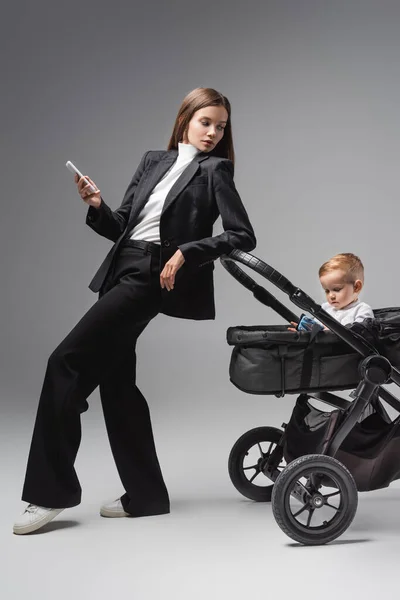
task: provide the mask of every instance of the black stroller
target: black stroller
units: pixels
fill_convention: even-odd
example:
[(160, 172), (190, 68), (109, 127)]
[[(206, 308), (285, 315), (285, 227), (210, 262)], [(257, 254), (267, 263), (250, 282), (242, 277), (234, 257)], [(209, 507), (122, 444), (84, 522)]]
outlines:
[[(400, 384), (400, 307), (374, 310), (375, 318), (345, 327), (327, 313), (305, 293), (270, 266), (250, 254), (235, 250), (228, 256), (222, 256), (221, 262), (231, 275), (254, 294), (255, 298), (275, 311), (287, 321), (299, 322), (300, 318), (244, 272), (236, 263), (241, 263), (263, 276), (285, 293), (296, 306), (318, 318), (330, 331), (290, 332), (287, 325), (229, 327), (226, 340), (233, 348), (230, 366), (230, 379), (235, 386), (247, 393), (272, 395), (299, 394), (289, 422), (280, 429), (264, 426), (253, 429), (243, 434), (234, 445), (229, 456), (229, 474), (234, 485), (241, 494), (255, 501), (271, 501), (274, 516), (281, 529), (291, 538), (305, 545), (325, 544), (337, 538), (348, 528), (356, 513), (359, 492), (387, 487), (393, 481), (400, 478), (400, 414), (393, 422), (381, 403), (380, 398), (400, 413), (400, 400), (381, 385), (389, 383)], [(310, 403), (312, 398), (334, 407), (331, 411), (323, 412)], [(331, 392), (354, 388), (351, 402)], [(259, 485), (260, 480), (264, 483), (272, 480), (272, 485)]]

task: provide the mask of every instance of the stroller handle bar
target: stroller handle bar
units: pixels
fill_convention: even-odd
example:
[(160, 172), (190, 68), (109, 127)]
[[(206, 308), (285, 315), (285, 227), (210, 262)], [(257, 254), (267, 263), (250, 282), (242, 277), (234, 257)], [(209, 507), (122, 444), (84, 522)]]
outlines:
[[(286, 320), (298, 322), (300, 318), (290, 311), (263, 287), (259, 285), (250, 277), (235, 263), (239, 262), (264, 277), (288, 295), (291, 301), (298, 307), (309, 312), (316, 317), (334, 333), (360, 354), (365, 357), (379, 353), (367, 341), (355, 332), (350, 330), (335, 319), (301, 289), (294, 285), (285, 277), (275, 269), (263, 261), (248, 253), (238, 250), (234, 250), (228, 255), (224, 255), (220, 257), (221, 264), (233, 277), (253, 293), (255, 297), (263, 303), (272, 308)], [(400, 385), (400, 372), (392, 366), (392, 379)]]
[[(263, 304), (273, 309), (288, 322), (299, 322), (300, 317), (291, 311), (267, 290), (256, 282), (235, 263), (232, 254), (221, 257), (221, 262), (225, 269), (242, 285), (247, 289), (252, 292), (255, 298)], [(246, 266), (251, 260), (252, 268), (260, 273), (259, 266), (254, 262), (261, 263), (268, 267), (266, 264), (252, 256), (240, 251), (240, 255), (237, 259), (241, 262), (245, 261)]]
[(234, 264), (235, 261), (243, 264), (267, 279), (282, 291), (287, 294), (292, 302), (301, 309), (306, 310), (314, 314), (321, 308), (313, 299), (300, 289), (294, 285), (278, 271), (263, 261), (248, 253), (238, 250), (233, 250), (230, 254), (221, 256), (220, 260), (225, 269), (243, 285), (248, 289), (252, 291), (257, 284), (238, 265)]

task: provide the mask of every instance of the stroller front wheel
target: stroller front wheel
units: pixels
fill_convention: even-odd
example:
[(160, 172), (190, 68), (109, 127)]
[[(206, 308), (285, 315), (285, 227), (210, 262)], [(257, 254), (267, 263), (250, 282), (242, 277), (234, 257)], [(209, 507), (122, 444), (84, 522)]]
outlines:
[(325, 455), (314, 454), (302, 456), (291, 462), (280, 474), (276, 480), (272, 494), (272, 507), (274, 516), (278, 525), (291, 538), (305, 545), (319, 545), (328, 543), (339, 537), (350, 525), (356, 513), (358, 500), (357, 488), (353, 477), (346, 467), (335, 458)]
[[(272, 493), (273, 485), (264, 485), (270, 481), (263, 472), (267, 463), (271, 458), (271, 454), (277, 447), (283, 433), (282, 430), (272, 427), (263, 426), (252, 429), (243, 434), (235, 443), (230, 453), (228, 463), (229, 476), (234, 486), (244, 496), (254, 501), (261, 502), (270, 502)], [(283, 449), (281, 449), (277, 458), (275, 457), (275, 461), (278, 462), (277, 468), (283, 468), (285, 463), (282, 464)]]

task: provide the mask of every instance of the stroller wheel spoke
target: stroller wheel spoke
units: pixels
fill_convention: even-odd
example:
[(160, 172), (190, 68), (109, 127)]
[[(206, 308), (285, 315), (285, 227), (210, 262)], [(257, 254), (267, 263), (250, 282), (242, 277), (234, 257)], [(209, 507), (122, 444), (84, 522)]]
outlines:
[(341, 507), (335, 506), (327, 502), (326, 501), (324, 505), (329, 507), (333, 509), (338, 512), (340, 508)]
[(261, 457), (264, 458), (264, 454), (262, 450), (261, 444), (258, 441), (257, 446), (258, 446)]
[(309, 510), (309, 514), (306, 526), (308, 528), (310, 527), (311, 521), (313, 515), (315, 510), (314, 508), (310, 508)]
[(269, 457), (271, 453), (271, 450), (274, 445), (274, 442), (271, 442), (265, 456)]
[(258, 468), (258, 464), (253, 465), (244, 467), (243, 466), (243, 471), (253, 469), (259, 470)]
[(306, 510), (309, 510), (309, 505), (307, 504), (305, 504), (299, 511), (293, 514), (294, 519), (295, 518), (301, 514)]
[(332, 497), (340, 494), (340, 491), (339, 490), (333, 493), (327, 494), (323, 496), (325, 500)]
[(249, 479), (249, 482), (252, 483), (255, 479), (261, 472), (259, 469), (257, 469), (255, 474)]
[[(316, 473), (312, 473), (310, 476), (309, 481), (311, 485), (311, 489), (315, 492), (319, 490), (321, 486), (321, 483), (322, 479), (321, 475)], [(309, 488), (309, 485), (305, 487)]]

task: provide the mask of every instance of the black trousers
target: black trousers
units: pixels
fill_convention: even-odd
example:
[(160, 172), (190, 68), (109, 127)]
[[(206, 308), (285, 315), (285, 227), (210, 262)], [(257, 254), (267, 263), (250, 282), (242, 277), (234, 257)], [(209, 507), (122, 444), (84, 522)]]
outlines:
[[(137, 339), (151, 319), (159, 313), (161, 304), (161, 291), (159, 281), (159, 257), (136, 248), (124, 247), (120, 250), (101, 296), (56, 349), (49, 358), (33, 433), (22, 497), (25, 502), (52, 508), (65, 508), (80, 504), (81, 488), (74, 468), (74, 464), (81, 438), (80, 414), (88, 409), (87, 397), (99, 386), (101, 399), (110, 445), (121, 480), (126, 492), (121, 498), (125, 511), (135, 516), (142, 516), (167, 513), (170, 507), (168, 493), (164, 483), (155, 448), (148, 405), (135, 383), (136, 360), (135, 347)], [(101, 470), (101, 459), (97, 466)]]

